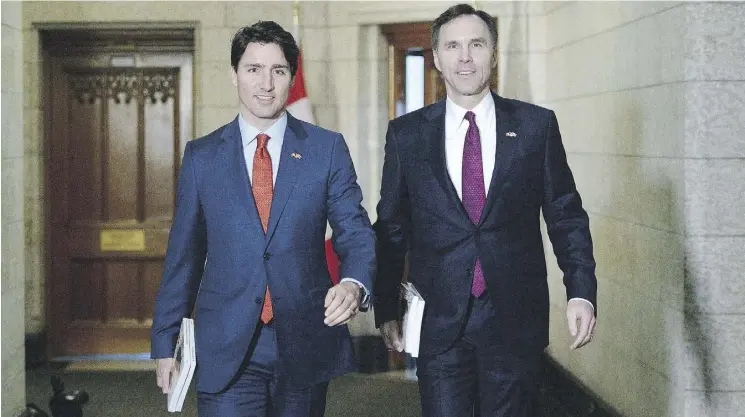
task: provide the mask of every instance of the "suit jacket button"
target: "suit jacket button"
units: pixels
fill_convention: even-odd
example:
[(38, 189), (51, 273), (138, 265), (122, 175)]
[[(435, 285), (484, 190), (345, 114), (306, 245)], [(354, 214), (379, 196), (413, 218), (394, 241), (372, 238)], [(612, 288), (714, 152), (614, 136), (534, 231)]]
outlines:
[(465, 270), (466, 274), (471, 274), (471, 272), (472, 272), (470, 268), (466, 268)]
[(263, 298), (259, 297), (255, 298), (255, 303), (258, 304), (262, 304), (263, 302)]
[(269, 260), (271, 258), (271, 254), (267, 252), (266, 254), (265, 252), (263, 256), (264, 260)]

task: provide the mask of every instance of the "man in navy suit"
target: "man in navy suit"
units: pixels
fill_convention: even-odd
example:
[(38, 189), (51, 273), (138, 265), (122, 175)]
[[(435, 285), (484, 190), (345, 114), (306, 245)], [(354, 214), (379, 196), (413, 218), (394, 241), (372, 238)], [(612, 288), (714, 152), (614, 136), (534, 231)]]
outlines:
[[(347, 146), (341, 135), (295, 119), (284, 109), (297, 67), (299, 50), (292, 36), (274, 22), (259, 22), (236, 32), (231, 49), (232, 78), (240, 100), (240, 113), (232, 122), (186, 145), (179, 177), (176, 210), (168, 245), (162, 282), (158, 293), (152, 331), (152, 357), (157, 359), (157, 383), (166, 394), (173, 365), (172, 357), (182, 317), (195, 313), (197, 401), (200, 417), (323, 416), (328, 380), (356, 368), (347, 322), (368, 305), (375, 272), (375, 238), (367, 214), (361, 205), (362, 196)], [(324, 244), (327, 221), (332, 226), (335, 251), (340, 259), (341, 282), (333, 286), (326, 265)]]
[(376, 321), (389, 348), (402, 350), (399, 319), (399, 286), (408, 250), (408, 278), (426, 300), (417, 370), (424, 417), (497, 416), (531, 416), (530, 407), (537, 383), (541, 353), (548, 343), (549, 304), (546, 267), (540, 224), (541, 211), (563, 276), (568, 298), (567, 312), (569, 328), (574, 340), (571, 349), (589, 343), (595, 322), (596, 282), (589, 223), (567, 162), (555, 115), (551, 110), (492, 94), (488, 88), (495, 62), (497, 34), (495, 23), (489, 15), (462, 3), (449, 9), (437, 18), (432, 27), (433, 59), (446, 84), (447, 99), (391, 121), (387, 132), (381, 194), (375, 228), (378, 239), (378, 274), (374, 291)]

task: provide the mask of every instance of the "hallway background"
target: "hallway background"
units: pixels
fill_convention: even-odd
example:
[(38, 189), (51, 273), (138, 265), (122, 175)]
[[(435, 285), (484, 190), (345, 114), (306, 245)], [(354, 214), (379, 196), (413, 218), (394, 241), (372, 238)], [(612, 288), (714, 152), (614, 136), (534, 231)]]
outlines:
[[(478, 7), (499, 18), (500, 94), (555, 109), (571, 166), (590, 217), (598, 266), (598, 329), (593, 343), (578, 352), (570, 352), (564, 314), (566, 302), (560, 273), (547, 244), (552, 310), (551, 356), (623, 416), (737, 416), (745, 404), (745, 278), (745, 3), (671, 2), (478, 2)], [(194, 133), (199, 137), (235, 117), (237, 103), (231, 82), (228, 53), (231, 36), (239, 27), (264, 18), (291, 28), (293, 2), (2, 2), (2, 416), (17, 417), (25, 404), (24, 339), (44, 335), (47, 271), (44, 190), (45, 154), (43, 135), (40, 30), (70, 27), (175, 27), (195, 29)], [(306, 89), (319, 125), (342, 132), (347, 140), (365, 197), (364, 204), (374, 222), (387, 120), (387, 47), (378, 25), (432, 20), (453, 2), (300, 2), (300, 17)], [(355, 334), (373, 334), (369, 315), (355, 322)]]

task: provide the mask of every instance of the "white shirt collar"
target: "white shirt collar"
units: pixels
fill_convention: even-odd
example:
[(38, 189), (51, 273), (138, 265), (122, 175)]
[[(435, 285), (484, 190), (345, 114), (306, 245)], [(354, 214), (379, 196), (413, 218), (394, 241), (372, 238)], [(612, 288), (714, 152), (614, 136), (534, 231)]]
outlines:
[[(446, 100), (446, 128), (448, 132), (446, 132), (446, 138), (451, 139), (455, 138), (455, 134), (447, 134), (449, 131), (453, 133), (458, 130), (463, 122), (465, 122), (465, 115), (468, 110), (458, 105), (448, 97)], [(493, 98), (491, 92), (488, 92), (484, 97), (471, 111), (475, 114), (476, 118), (475, 119), (477, 124), (481, 124), (489, 118), (495, 116), (495, 107)]]
[(287, 112), (285, 111), (281, 117), (277, 121), (264, 131), (260, 130), (247, 122), (240, 113), (238, 122), (241, 134), (243, 147), (247, 146), (255, 140), (257, 135), (261, 133), (267, 134), (270, 138), (283, 140), (286, 128), (287, 128)]

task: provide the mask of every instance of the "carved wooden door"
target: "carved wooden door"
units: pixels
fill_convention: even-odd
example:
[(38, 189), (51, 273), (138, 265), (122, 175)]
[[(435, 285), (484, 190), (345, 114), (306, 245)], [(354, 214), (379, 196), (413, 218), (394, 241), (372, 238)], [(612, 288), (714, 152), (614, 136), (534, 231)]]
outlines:
[(50, 260), (47, 297), (50, 355), (55, 356), (150, 352), (149, 337), (155, 296), (161, 276), (168, 235), (174, 210), (176, 180), (183, 147), (192, 136), (192, 58), (190, 53), (134, 53), (121, 58), (108, 54), (67, 57), (50, 57), (48, 62), (46, 115), (47, 125), (47, 190)]

